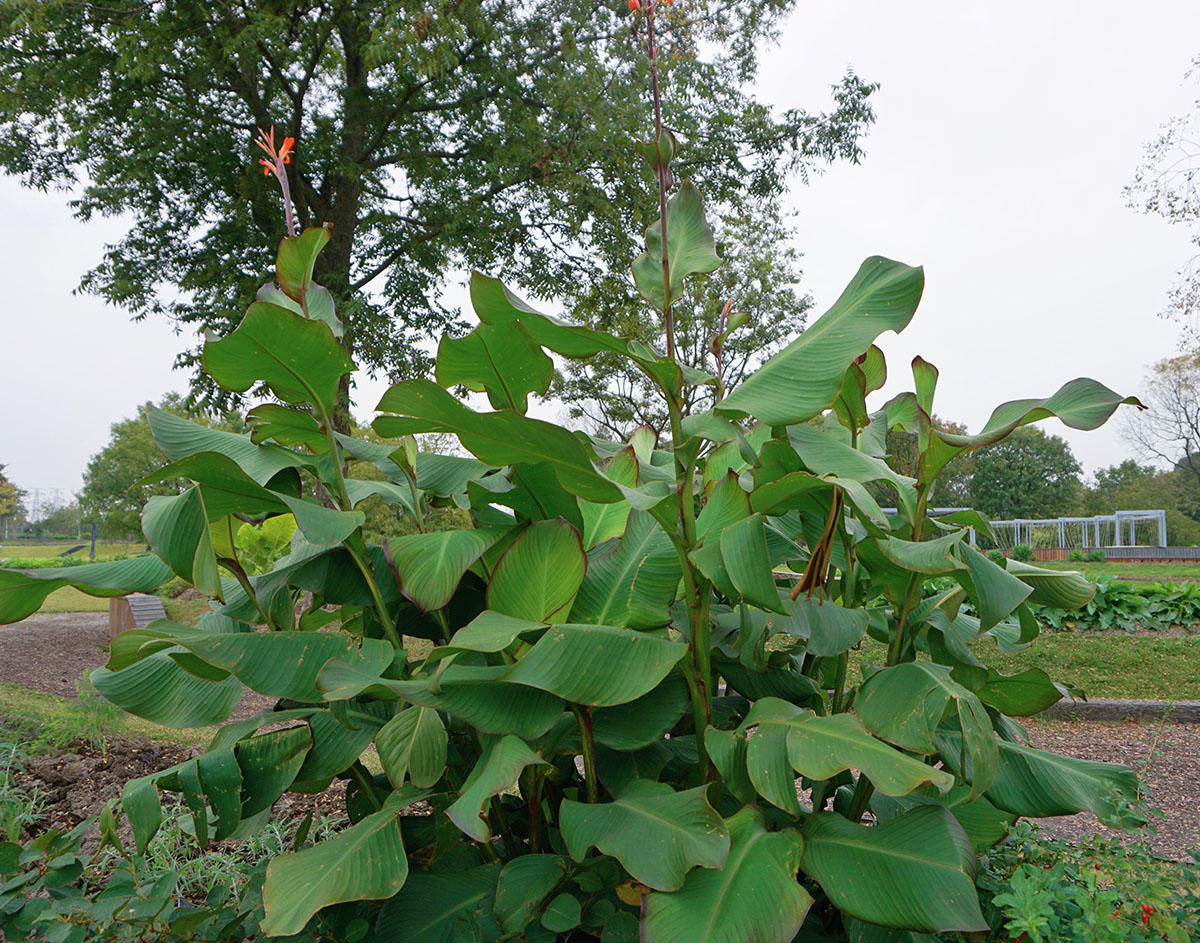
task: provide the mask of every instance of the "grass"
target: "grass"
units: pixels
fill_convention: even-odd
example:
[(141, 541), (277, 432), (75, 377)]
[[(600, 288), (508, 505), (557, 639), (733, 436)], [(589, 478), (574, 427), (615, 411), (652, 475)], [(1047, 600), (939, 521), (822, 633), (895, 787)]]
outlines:
[[(1132, 636), (1121, 633), (1043, 633), (1028, 650), (1013, 654), (1001, 653), (990, 639), (975, 643), (976, 653), (983, 663), (1007, 675), (1015, 674), (1030, 668), (1040, 668), (1056, 681), (1076, 686), (1090, 697), (1169, 699), (1173, 700), (1200, 699), (1200, 635), (1179, 637)], [(850, 670), (856, 678), (861, 665), (884, 664), (887, 647), (869, 638), (864, 640), (859, 651), (851, 651)]]
[(1200, 563), (1151, 563), (1111, 561), (1102, 562), (1036, 561), (1036, 565), (1053, 569), (1078, 571), (1091, 578), (1106, 578), (1163, 580), (1200, 579)]
[[(85, 562), (89, 561), (90, 537), (75, 541), (57, 541), (53, 543), (28, 544), (23, 541), (10, 540), (0, 544), (0, 560), (8, 557), (26, 559), (52, 559), (71, 547), (85, 544), (84, 549), (72, 554), (71, 558)], [(145, 552), (145, 544), (140, 542), (120, 543), (98, 543), (96, 547), (96, 560), (100, 561), (123, 555), (128, 556)]]
[(110, 736), (143, 737), (158, 741), (186, 745), (207, 744), (216, 731), (215, 727), (179, 729), (165, 727), (133, 716), (83, 689), (79, 699), (65, 698), (13, 684), (0, 682), (0, 724), (28, 732), (41, 749), (52, 751), (73, 742), (83, 740), (99, 746)]
[(211, 610), (208, 598), (190, 599), (172, 599), (168, 598), (163, 600), (167, 619), (173, 622), (189, 626), (194, 625), (200, 617)]
[(109, 599), (90, 596), (73, 587), (66, 586), (52, 592), (43, 603), (38, 612), (47, 613), (104, 612), (109, 611)]

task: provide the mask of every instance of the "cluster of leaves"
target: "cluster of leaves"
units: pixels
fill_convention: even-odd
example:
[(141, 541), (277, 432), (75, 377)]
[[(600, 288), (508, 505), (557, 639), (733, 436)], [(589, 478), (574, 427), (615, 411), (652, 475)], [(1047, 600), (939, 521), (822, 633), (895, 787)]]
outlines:
[(1080, 843), (1040, 838), (1030, 823), (1019, 823), (1008, 840), (984, 856), (979, 882), (997, 939), (1047, 943), (1141, 943), (1145, 941), (1188, 943), (1200, 938), (1200, 886), (1196, 872), (1197, 856), (1190, 862), (1174, 861), (1155, 854), (1147, 845), (1094, 836)]
[[(975, 888), (977, 853), (1001, 839), (1015, 819), (1092, 811), (1110, 825), (1138, 824), (1136, 777), (1129, 768), (1062, 757), (1031, 748), (1018, 721), (1059, 700), (1065, 690), (1038, 670), (1007, 677), (979, 663), (967, 643), (986, 634), (1009, 651), (1032, 643), (1040, 630), (1031, 606), (1082, 607), (1096, 588), (1078, 574), (989, 561), (965, 540), (988, 521), (972, 512), (930, 520), (925, 511), (939, 472), (952, 460), (1045, 416), (1093, 429), (1126, 400), (1092, 380), (1072, 380), (1051, 397), (1002, 404), (976, 436), (933, 426), (937, 369), (917, 357), (913, 388), (872, 413), (865, 400), (887, 377), (878, 336), (909, 324), (924, 288), (921, 269), (870, 257), (825, 316), (726, 395), (720, 379), (673, 357), (672, 307), (691, 277), (720, 265), (698, 190), (685, 181), (665, 200), (675, 142), (666, 131), (637, 147), (662, 183), (665, 216), (649, 228), (632, 273), (639, 292), (664, 318), (668, 351), (543, 316), (491, 277), (472, 276), (476, 330), (439, 344), (435, 380), (404, 380), (383, 395), (373, 441), (340, 433), (332, 419), (341, 381), (353, 369), (330, 294), (312, 280), (329, 229), (310, 229), (281, 243), (275, 276), (232, 334), (206, 342), (203, 364), (214, 382), (235, 393), (263, 385), (277, 399), (250, 410), (246, 436), (151, 408), (147, 422), (170, 463), (142, 481), (191, 480), (185, 491), (148, 500), (142, 528), (156, 555), (55, 571), (0, 571), (0, 623), (24, 618), (61, 584), (101, 596), (148, 590), (177, 574), (214, 600), (195, 628), (163, 621), (118, 635), (92, 681), (103, 696), (138, 716), (177, 727), (223, 723), (247, 689), (277, 699), (275, 710), (223, 725), (204, 754), (127, 784), (119, 804), (141, 855), (163, 824), (162, 792), (180, 795), (198, 845), (256, 831), (284, 791), (316, 792), (343, 778), (350, 826), (330, 839), (271, 860), (262, 886), (264, 935), (344, 939), (595, 939), (652, 943), (789, 943), (793, 938), (901, 940), (905, 934), (987, 930)], [(668, 415), (669, 444), (640, 429), (625, 443), (593, 438), (525, 415), (529, 399), (553, 382), (553, 355), (583, 359), (603, 351), (621, 357), (658, 389)], [(287, 555), (253, 575), (234, 537), (240, 522), (289, 515), (297, 524)], [(360, 504), (375, 498), (405, 509), (415, 533), (368, 544)], [(916, 434), (916, 478), (899, 475), (885, 461), (889, 429)], [(848, 678), (849, 650), (868, 634), (887, 646), (885, 662)], [(412, 435), (453, 434), (471, 457), (420, 453)], [(470, 516), (471, 528), (430, 531), (430, 512), (449, 505)], [(685, 388), (713, 385), (712, 408), (686, 413)], [(448, 390), (461, 386), (487, 395), (491, 411), (470, 410)], [(879, 481), (891, 490), (899, 513), (889, 518), (866, 487)], [(119, 844), (116, 807), (100, 819), (104, 843)], [(5, 907), (12, 926), (35, 903), (17, 895)], [(360, 758), (373, 743), (384, 771), (374, 776)], [(351, 458), (381, 474), (347, 475)]]
[(1083, 608), (1069, 611), (1053, 607), (1038, 607), (1035, 611), (1039, 620), (1053, 629), (1124, 630), (1164, 630), (1176, 626), (1192, 626), (1200, 623), (1200, 585), (1193, 583), (1154, 582), (1142, 583), (1102, 579), (1096, 581), (1096, 594)]

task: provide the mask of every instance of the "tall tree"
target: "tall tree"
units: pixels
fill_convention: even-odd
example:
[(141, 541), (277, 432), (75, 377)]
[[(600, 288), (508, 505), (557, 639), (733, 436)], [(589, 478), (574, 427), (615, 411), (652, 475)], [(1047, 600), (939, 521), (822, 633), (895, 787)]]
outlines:
[(1145, 411), (1127, 416), (1123, 431), (1129, 441), (1148, 459), (1167, 463), (1191, 478), (1195, 486), (1200, 487), (1200, 351), (1193, 352), (1162, 360), (1155, 364), (1143, 384), (1141, 397), (1148, 407)]
[[(1191, 242), (1200, 248), (1200, 112), (1200, 99), (1188, 114), (1176, 116), (1161, 126), (1158, 136), (1146, 146), (1143, 161), (1125, 192), (1130, 206), (1146, 213), (1160, 215), (1170, 223), (1191, 230)], [(1167, 308), (1162, 314), (1183, 321), (1186, 334), (1194, 340), (1200, 337), (1200, 255), (1195, 255), (1181, 267), (1176, 284), (1169, 292)], [(1200, 55), (1192, 61), (1187, 78), (1200, 74)]]
[(12, 521), (22, 509), (21, 499), (25, 493), (18, 488), (4, 475), (5, 464), (0, 464), (0, 522), (3, 526), (3, 536), (7, 538)]
[(1030, 425), (1018, 429), (1002, 442), (982, 449), (977, 454), (970, 485), (971, 506), (994, 519), (1048, 519), (1077, 514), (1082, 504), (1082, 487), (1079, 477), (1080, 467), (1067, 442), (1059, 436), (1050, 435)]
[(1094, 484), (1084, 492), (1084, 514), (1109, 514), (1117, 510), (1166, 510), (1168, 543), (1173, 546), (1193, 546), (1200, 542), (1200, 491), (1191, 475), (1183, 471), (1165, 471), (1150, 465), (1143, 465), (1130, 458), (1120, 464), (1096, 470)]
[[(622, 2), (553, 3), (504, 0), (286, 0), (147, 4), (141, 1), (27, 3), (0, 6), (0, 167), (34, 187), (73, 186), (77, 216), (122, 215), (131, 225), (81, 285), (141, 317), (165, 315), (187, 330), (225, 332), (252, 296), (269, 261), (262, 248), (283, 235), (277, 197), (248, 158), (255, 129), (275, 124), (298, 143), (288, 171), (299, 224), (334, 226), (316, 276), (338, 298), (348, 346), (368, 370), (396, 377), (425, 371), (429, 354), (416, 341), (455, 327), (459, 315), (442, 297), (447, 271), (458, 265), (498, 269), (536, 297), (558, 299), (588, 321), (633, 310), (627, 267), (636, 250), (629, 223), (645, 228), (657, 214), (643, 199), (645, 180), (611, 155), (648, 128), (647, 67)], [(757, 50), (772, 39), (793, 0), (691, 0), (663, 9), (660, 66), (667, 84), (666, 122), (685, 146), (676, 166), (731, 215), (779, 195), (790, 173), (839, 159), (858, 160), (874, 87), (848, 72), (834, 88), (831, 112), (773, 111), (746, 93), (755, 75)], [(223, 397), (196, 373), (193, 392), (215, 405)], [(198, 367), (195, 348), (180, 354), (180, 366)]]

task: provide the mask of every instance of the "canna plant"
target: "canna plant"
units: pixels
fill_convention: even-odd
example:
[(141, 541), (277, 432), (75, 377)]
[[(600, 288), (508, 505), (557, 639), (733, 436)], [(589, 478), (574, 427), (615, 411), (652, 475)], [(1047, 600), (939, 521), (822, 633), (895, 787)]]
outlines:
[[(20, 620), (63, 584), (100, 596), (148, 590), (177, 574), (213, 599), (195, 627), (163, 622), (119, 634), (92, 682), (103, 696), (138, 716), (175, 727), (225, 724), (200, 756), (131, 783), (101, 821), (109, 842), (123, 814), (141, 854), (162, 823), (161, 793), (179, 794), (199, 845), (260, 830), (283, 792), (318, 792), (343, 779), (350, 825), (334, 837), (271, 860), (262, 889), (261, 935), (296, 939), (780, 943), (796, 940), (910, 941), (918, 934), (986, 931), (975, 889), (977, 859), (1019, 819), (1092, 811), (1110, 826), (1138, 824), (1132, 770), (1031, 748), (1019, 721), (1058, 701), (1065, 689), (1037, 669), (1006, 677), (979, 660), (991, 643), (1008, 652), (1033, 644), (1040, 629), (1030, 605), (1081, 608), (1096, 591), (1081, 575), (985, 558), (967, 538), (989, 524), (973, 511), (934, 518), (927, 502), (938, 473), (954, 457), (1051, 415), (1080, 430), (1099, 427), (1126, 399), (1089, 378), (1070, 381), (1051, 397), (1003, 403), (977, 435), (951, 435), (932, 425), (938, 370), (919, 357), (912, 364), (913, 388), (874, 410), (866, 402), (887, 377), (879, 336), (908, 326), (923, 293), (922, 269), (869, 257), (827, 313), (735, 389), (675, 359), (671, 309), (692, 280), (720, 265), (699, 192), (671, 172), (677, 144), (656, 114), (655, 137), (636, 146), (656, 177), (661, 211), (631, 269), (636, 288), (662, 323), (664, 351), (541, 314), (491, 276), (471, 276), (475, 330), (439, 344), (435, 379), (398, 382), (380, 400), (373, 442), (339, 433), (333, 419), (340, 382), (352, 370), (330, 294), (311, 280), (328, 229), (312, 228), (281, 241), (275, 275), (232, 334), (205, 344), (203, 368), (224, 389), (271, 394), (247, 414), (248, 436), (212, 429), (151, 407), (149, 422), (169, 463), (148, 480), (189, 479), (189, 489), (148, 503), (142, 525), (155, 555), (52, 572), (0, 572), (0, 622)], [(658, 388), (670, 416), (669, 441), (640, 430), (627, 442), (608, 442), (527, 415), (530, 396), (547, 393), (557, 357), (586, 358), (603, 351), (624, 358)], [(233, 536), (242, 521), (295, 518), (290, 553), (254, 576)], [(417, 532), (373, 545), (364, 540), (362, 502), (373, 496), (405, 509)], [(916, 479), (900, 476), (886, 462), (887, 430), (915, 432), (921, 455)], [(469, 513), (471, 528), (429, 532), (425, 515), (449, 505)], [(422, 454), (413, 436), (432, 432), (455, 435), (466, 455)], [(226, 723), (247, 689), (277, 700), (273, 711)], [(683, 413), (685, 388), (714, 385), (717, 405), (702, 414)], [(851, 673), (850, 655), (868, 636), (887, 648), (877, 663)], [(729, 310), (712, 342), (715, 353), (743, 320)], [(12, 888), (0, 894), (0, 926), (20, 911)], [(652, 58), (654, 5), (637, 7)], [(348, 476), (349, 460), (377, 467), (379, 481)], [(452, 390), (486, 394), (489, 410), (470, 409)], [(895, 494), (892, 512), (872, 498), (872, 481)]]

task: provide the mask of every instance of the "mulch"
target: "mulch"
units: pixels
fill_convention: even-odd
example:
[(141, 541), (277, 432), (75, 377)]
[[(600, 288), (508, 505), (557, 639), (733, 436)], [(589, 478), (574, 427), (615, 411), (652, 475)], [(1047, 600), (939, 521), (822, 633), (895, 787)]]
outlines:
[[(1200, 725), (1156, 722), (1097, 723), (1055, 719), (1029, 723), (1032, 745), (1074, 757), (1127, 764), (1138, 770), (1149, 791), (1150, 805), (1165, 812), (1150, 843), (1159, 853), (1182, 860), (1191, 848), (1200, 848)], [(0, 680), (67, 697), (75, 697), (77, 684), (85, 671), (105, 664), (108, 639), (107, 614), (79, 613), (71, 614), (39, 614), (13, 625), (0, 627)], [(179, 762), (199, 749), (170, 746), (139, 739), (111, 738), (107, 753), (101, 754), (86, 749), (59, 757), (31, 761), (27, 775), (47, 794), (62, 825), (72, 824), (99, 810), (107, 799), (119, 795), (123, 782)], [(1109, 832), (1091, 813), (1043, 821), (1044, 831), (1075, 841), (1097, 832)], [(299, 816), (313, 800), (332, 813), (342, 809), (341, 787), (334, 785), (339, 795), (285, 797), (283, 802), (296, 802)], [(272, 705), (271, 699), (248, 693), (234, 716), (244, 718)]]

